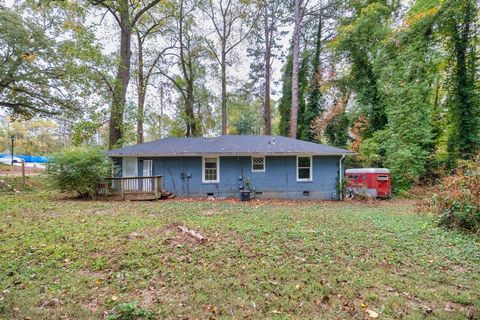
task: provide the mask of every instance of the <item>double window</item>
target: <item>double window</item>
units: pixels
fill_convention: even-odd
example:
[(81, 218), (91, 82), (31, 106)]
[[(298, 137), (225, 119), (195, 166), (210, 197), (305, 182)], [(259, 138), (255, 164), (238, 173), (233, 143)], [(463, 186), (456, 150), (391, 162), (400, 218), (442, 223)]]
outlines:
[(297, 159), (297, 181), (302, 182), (306, 182), (311, 181), (313, 180), (312, 171), (312, 157), (310, 156), (298, 156)]
[(218, 183), (220, 179), (219, 164), (219, 158), (217, 157), (204, 157), (202, 161), (202, 182), (205, 183)]
[(260, 157), (256, 156), (252, 156), (251, 161), (251, 171), (254, 172), (265, 172), (265, 157), (261, 156)]

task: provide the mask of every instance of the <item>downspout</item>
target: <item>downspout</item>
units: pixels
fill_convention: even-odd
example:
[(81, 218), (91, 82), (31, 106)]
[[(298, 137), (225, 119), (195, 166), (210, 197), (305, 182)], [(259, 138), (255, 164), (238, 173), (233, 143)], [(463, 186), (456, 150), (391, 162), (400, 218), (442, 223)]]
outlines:
[[(339, 161), (339, 185), (341, 188), (343, 181), (342, 164), (343, 159), (347, 156), (344, 154), (343, 154)], [(339, 199), (342, 200), (343, 200), (343, 194), (340, 189)]]

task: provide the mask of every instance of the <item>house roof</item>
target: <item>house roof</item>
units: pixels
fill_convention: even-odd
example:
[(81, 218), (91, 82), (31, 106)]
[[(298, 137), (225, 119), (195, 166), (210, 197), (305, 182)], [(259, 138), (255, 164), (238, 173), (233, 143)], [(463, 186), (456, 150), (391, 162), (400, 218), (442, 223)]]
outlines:
[(228, 155), (232, 156), (243, 155), (331, 155), (355, 154), (352, 151), (305, 141), (279, 136), (255, 135), (224, 135), (222, 136), (208, 138), (200, 137), (176, 138), (165, 138), (145, 143), (128, 146), (118, 149), (107, 151), (107, 155), (111, 157), (141, 156), (146, 157), (169, 156), (193, 156), (216, 155)]

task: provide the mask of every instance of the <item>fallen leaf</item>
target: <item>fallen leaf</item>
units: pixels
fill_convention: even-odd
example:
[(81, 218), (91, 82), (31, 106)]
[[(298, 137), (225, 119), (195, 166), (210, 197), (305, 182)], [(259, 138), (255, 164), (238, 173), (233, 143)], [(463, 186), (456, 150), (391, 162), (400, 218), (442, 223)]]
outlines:
[(376, 312), (372, 310), (368, 309), (366, 309), (366, 311), (367, 315), (371, 318), (378, 318), (379, 314)]
[(362, 302), (360, 305), (361, 308), (364, 308), (368, 307), (368, 304)]
[(456, 311), (455, 310), (454, 306), (450, 303), (447, 303), (445, 306), (445, 311), (450, 312)]
[(421, 305), (422, 311), (427, 314), (430, 314), (434, 311), (433, 310), (430, 306), (426, 305)]

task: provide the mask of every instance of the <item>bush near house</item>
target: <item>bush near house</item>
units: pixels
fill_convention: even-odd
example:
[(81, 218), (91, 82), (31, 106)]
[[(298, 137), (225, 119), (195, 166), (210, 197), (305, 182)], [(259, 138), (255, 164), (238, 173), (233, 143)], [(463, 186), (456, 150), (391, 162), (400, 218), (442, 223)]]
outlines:
[(480, 153), (474, 160), (464, 160), (459, 162), (458, 167), (452, 175), (444, 178), (441, 183), (438, 191), (433, 197), (433, 203), (435, 208), (441, 215), (441, 225), (469, 230), (469, 231), (480, 232)]
[(102, 179), (111, 175), (112, 167), (112, 162), (106, 158), (102, 149), (89, 147), (84, 147), (80, 148), (74, 148), (55, 155), (49, 164), (48, 173), (52, 185), (63, 192), (73, 192), (80, 198), (95, 198), (98, 186)]

